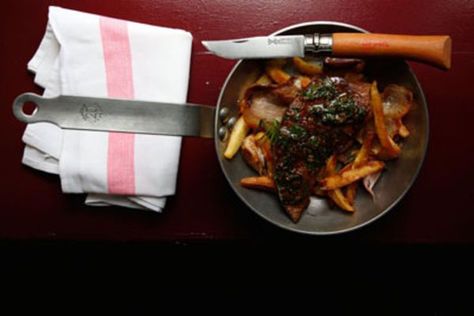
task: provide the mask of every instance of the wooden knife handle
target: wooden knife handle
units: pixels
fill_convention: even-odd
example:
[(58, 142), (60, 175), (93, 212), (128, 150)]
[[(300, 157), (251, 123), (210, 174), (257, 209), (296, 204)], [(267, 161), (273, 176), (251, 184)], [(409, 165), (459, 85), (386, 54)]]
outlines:
[(333, 38), (332, 53), (336, 56), (351, 56), (355, 57), (378, 56), (384, 56), (397, 57), (414, 60), (430, 64), (443, 69), (449, 69), (451, 65), (451, 40), (450, 36), (443, 35), (429, 36), (407, 35), (401, 35), (353, 33), (334, 33)]

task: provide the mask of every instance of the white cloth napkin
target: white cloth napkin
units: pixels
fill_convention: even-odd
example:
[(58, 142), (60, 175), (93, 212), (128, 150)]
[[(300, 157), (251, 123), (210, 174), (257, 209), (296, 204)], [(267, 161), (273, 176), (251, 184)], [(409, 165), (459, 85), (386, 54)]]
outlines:
[[(192, 37), (190, 33), (180, 30), (154, 26), (121, 20), (50, 6), (46, 33), (37, 51), (28, 65), (28, 69), (35, 73), (35, 82), (44, 88), (44, 96), (50, 97), (61, 94), (184, 103), (187, 95)], [(116, 205), (161, 211), (165, 204), (166, 196), (174, 194), (175, 189), (181, 142), (180, 137), (66, 130), (61, 129), (49, 123), (28, 124), (23, 136), (25, 146), (23, 163), (34, 168), (51, 173), (59, 174), (63, 193), (89, 193), (85, 203), (92, 205)]]

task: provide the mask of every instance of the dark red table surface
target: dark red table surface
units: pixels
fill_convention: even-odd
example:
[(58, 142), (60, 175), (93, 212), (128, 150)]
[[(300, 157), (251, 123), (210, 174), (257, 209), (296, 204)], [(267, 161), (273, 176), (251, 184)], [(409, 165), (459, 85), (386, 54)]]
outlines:
[(415, 184), (399, 205), (380, 220), (358, 231), (337, 237), (310, 237), (319, 240), (331, 239), (383, 243), (422, 243), (437, 244), (474, 242), (474, 136), (472, 119), (474, 114), (473, 90), (474, 86), (474, 2), (462, 0), (386, 1), (306, 1), (264, 1), (114, 0), (105, 1), (85, 0), (78, 1), (4, 0), (0, 16), (0, 57), (1, 150), (0, 239), (9, 240), (167, 241), (212, 240), (246, 240), (299, 238), (264, 221), (244, 206), (230, 188), (220, 170), (211, 140), (187, 138), (183, 142), (176, 195), (170, 198), (163, 214), (112, 207), (96, 208), (83, 206), (84, 195), (66, 195), (61, 193), (58, 177), (33, 170), (21, 164), (23, 146), (21, 138), (25, 125), (14, 119), (11, 113), (11, 103), (15, 96), (26, 91), (41, 92), (26, 69), (26, 65), (40, 42), (46, 25), (48, 4), (140, 22), (188, 30), (194, 35), (191, 77), (188, 98), (192, 103), (215, 104), (222, 84), (235, 62), (197, 53), (204, 50), (199, 42), (204, 39), (224, 39), (268, 34), (289, 25), (307, 21), (330, 20), (354, 24), (373, 32), (420, 34), (450, 34), (453, 40), (452, 70), (445, 72), (423, 65), (412, 65), (428, 99), (430, 117), (430, 142), (426, 160)]

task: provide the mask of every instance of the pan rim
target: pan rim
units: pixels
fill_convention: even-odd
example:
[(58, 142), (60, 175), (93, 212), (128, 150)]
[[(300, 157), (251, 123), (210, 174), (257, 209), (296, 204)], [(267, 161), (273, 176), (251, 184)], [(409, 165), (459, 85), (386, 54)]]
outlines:
[[(221, 154), (219, 151), (219, 144), (220, 140), (217, 134), (219, 121), (218, 115), (216, 115), (214, 124), (215, 128), (215, 148), (219, 163), (225, 177), (230, 186), (244, 204), (260, 217), (276, 226), (286, 230), (306, 235), (317, 236), (324, 236), (344, 234), (358, 230), (376, 221), (382, 217), (395, 207), (405, 196), (417, 180), (422, 167), (425, 161), (428, 148), (430, 131), (428, 105), (423, 90), (419, 81), (409, 64), (405, 61), (402, 62), (406, 65), (409, 73), (412, 77), (415, 85), (419, 92), (419, 98), (422, 105), (423, 114), (426, 118), (426, 141), (422, 149), (422, 155), (417, 167), (412, 178), (408, 184), (398, 197), (388, 206), (384, 210), (367, 221), (351, 227), (343, 229), (331, 231), (312, 231), (300, 229), (283, 224), (278, 222), (256, 210), (236, 189), (233, 183), (225, 171)], [(363, 33), (369, 33), (367, 30), (351, 24), (335, 21), (309, 21), (291, 25), (276, 31), (269, 35), (277, 35), (301, 27), (322, 25), (333, 26), (340, 26), (353, 29)], [(216, 106), (216, 113), (218, 113), (220, 108), (224, 93), (232, 77), (243, 61), (239, 60), (230, 71), (220, 91)]]

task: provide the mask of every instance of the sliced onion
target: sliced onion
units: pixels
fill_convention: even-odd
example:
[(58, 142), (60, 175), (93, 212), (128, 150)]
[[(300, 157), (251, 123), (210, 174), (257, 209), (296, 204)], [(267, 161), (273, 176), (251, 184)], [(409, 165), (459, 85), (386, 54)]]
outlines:
[(378, 171), (380, 172), (373, 173), (367, 176), (363, 179), (363, 184), (365, 189), (367, 190), (374, 200), (375, 200), (375, 193), (373, 192), (373, 188), (377, 182), (381, 175), (382, 171)]
[(284, 114), (287, 109), (287, 107), (280, 97), (273, 92), (277, 89), (275, 86), (253, 86), (246, 91), (245, 98), (241, 103), (241, 110), (245, 121), (250, 128), (257, 128), (262, 120), (271, 122), (278, 119), (280, 122)]
[(271, 95), (260, 95), (262, 96), (257, 96), (253, 98), (251, 105), (251, 109), (254, 114), (259, 117), (270, 121), (276, 119), (281, 119), (287, 108), (286, 106), (282, 106), (279, 102), (277, 98)]
[(398, 135), (404, 138), (409, 136), (409, 131), (403, 123), (402, 118), (407, 114), (411, 107), (413, 102), (413, 96), (411, 91), (404, 87), (399, 85), (391, 84), (384, 89), (383, 96), (383, 109), (385, 118), (385, 122), (388, 133), (392, 138)]
[(401, 118), (407, 114), (412, 104), (413, 100), (413, 95), (411, 91), (404, 87), (399, 85), (392, 84), (387, 86), (384, 90), (383, 95), (383, 105), (384, 115), (389, 118)]

